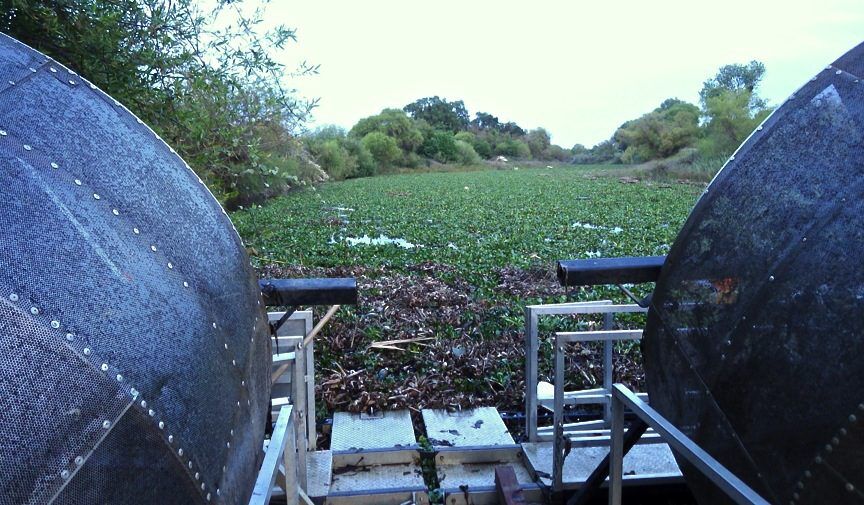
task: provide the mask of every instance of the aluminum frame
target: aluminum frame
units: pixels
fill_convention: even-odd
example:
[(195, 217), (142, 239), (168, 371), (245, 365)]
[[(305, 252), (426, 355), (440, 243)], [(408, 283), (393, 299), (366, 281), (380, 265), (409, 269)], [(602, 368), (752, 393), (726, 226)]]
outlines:
[(649, 426), (655, 430), (677, 455), (684, 458), (736, 503), (740, 504), (769, 505), (767, 501), (695, 443), (661, 415), (622, 384), (614, 384), (612, 390), (612, 432), (609, 465), (609, 505), (621, 505), (622, 491), (624, 449), (624, 416), (627, 409), (631, 411)]
[[(299, 367), (294, 366), (294, 375), (292, 379), (292, 402), (296, 405), (299, 412), (298, 418), (305, 424), (306, 451), (312, 452), (316, 450), (317, 446), (315, 394), (314, 339), (302, 347), (302, 356), (297, 360), (296, 345), (298, 336), (300, 343), (313, 329), (313, 314), (311, 310), (305, 311), (295, 311), (277, 331), (276, 339), (280, 342), (280, 349), (284, 343), (290, 351), (276, 354), (277, 345), (273, 344), (274, 363), (293, 359), (301, 362)], [(268, 312), (269, 322), (278, 321), (286, 313), (282, 312)], [(297, 385), (306, 385), (298, 389)], [(298, 429), (298, 433), (304, 431)]]
[(249, 505), (268, 505), (273, 492), (273, 488), (280, 473), (280, 464), (285, 466), (284, 487), (286, 500), (288, 505), (297, 505), (299, 501), (299, 491), (297, 471), (298, 467), (297, 456), (296, 437), (294, 424), (293, 405), (285, 405), (281, 409), (262, 464), (255, 483)]

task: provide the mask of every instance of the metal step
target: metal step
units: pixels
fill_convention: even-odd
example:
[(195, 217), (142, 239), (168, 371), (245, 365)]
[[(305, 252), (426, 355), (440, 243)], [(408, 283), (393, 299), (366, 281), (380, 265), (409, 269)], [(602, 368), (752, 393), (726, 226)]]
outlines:
[(327, 504), (348, 505), (373, 504), (388, 505), (399, 505), (405, 503), (427, 504), (429, 501), (420, 463), (420, 453), (415, 450), (394, 449), (372, 450), (364, 450), (332, 453), (332, 477), (326, 500)]
[(425, 409), (421, 411), (429, 442), (436, 448), (447, 447), (463, 447), (513, 445), (514, 441), (497, 410), (491, 407), (482, 407), (473, 409), (451, 412), (444, 410)]
[(506, 465), (513, 467), (524, 496), (532, 501), (540, 499), (542, 494), (524, 460), (522, 448), (513, 439), (496, 409), (490, 406), (466, 410), (454, 411), (425, 409), (421, 411), (428, 439), (438, 453), (435, 460), (436, 472), (447, 505), (469, 504), (497, 504), (499, 500), (495, 485), (495, 467)]
[(307, 485), (306, 494), (311, 498), (319, 498), (327, 496), (331, 487), (333, 457), (331, 450), (310, 452), (307, 456)]
[(495, 481), (495, 468), (499, 466), (508, 466), (512, 467), (525, 497), (530, 502), (538, 502), (542, 500), (542, 489), (534, 482), (532, 474), (527, 465), (521, 447), (516, 444), (505, 446), (462, 448), (441, 448), (436, 456), (435, 464), (440, 486), (447, 505), (470, 504), (499, 504)]
[(367, 449), (410, 448), (416, 447), (416, 440), (409, 411), (403, 410), (399, 411), (381, 412), (375, 415), (338, 412), (334, 414), (331, 436), (331, 451), (355, 451)]
[(386, 504), (400, 505), (406, 503), (428, 504), (428, 495), (422, 474), (419, 453), (415, 450), (390, 449), (388, 450), (365, 450), (341, 452), (325, 451), (310, 452), (307, 458), (308, 485), (305, 493), (316, 502), (341, 505)]
[[(624, 485), (679, 483), (683, 482), (683, 478), (668, 444), (636, 444), (624, 458)], [(565, 489), (575, 489), (580, 487), (609, 451), (608, 447), (574, 447), (566, 458), (563, 471), (563, 483)], [(529, 467), (542, 484), (551, 486), (553, 454), (553, 442), (521, 443)]]

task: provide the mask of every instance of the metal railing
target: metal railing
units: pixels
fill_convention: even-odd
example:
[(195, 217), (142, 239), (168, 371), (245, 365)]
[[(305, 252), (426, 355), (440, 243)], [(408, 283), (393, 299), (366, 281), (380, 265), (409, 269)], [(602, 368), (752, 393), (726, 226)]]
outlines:
[(286, 492), (287, 505), (297, 505), (299, 501), (297, 474), (297, 451), (294, 424), (293, 405), (285, 405), (280, 410), (262, 465), (255, 483), (249, 505), (268, 505), (272, 496), (274, 487), (280, 474), (280, 464), (284, 466), (284, 482), (282, 487)]
[[(648, 310), (635, 304), (615, 305), (609, 300), (526, 306), (525, 312), (525, 373), (526, 381), (525, 404), (525, 432), (529, 442), (536, 442), (553, 440), (555, 427), (559, 420), (551, 427), (538, 427), (538, 407), (544, 407), (561, 415), (562, 428), (566, 433), (584, 432), (592, 437), (597, 430), (608, 430), (611, 420), (611, 408), (609, 404), (609, 397), (613, 383), (613, 354), (615, 340), (638, 340), (641, 336), (641, 330), (623, 330), (616, 332), (612, 330), (615, 313), (642, 313)], [(563, 381), (556, 380), (552, 391), (547, 391), (541, 396), (538, 391), (539, 318), (550, 315), (604, 314), (604, 332), (584, 332), (562, 333), (562, 340), (587, 342), (588, 341), (602, 341), (604, 345), (603, 356), (603, 378), (602, 387), (578, 391), (563, 391)], [(604, 413), (602, 420), (563, 425), (563, 409), (554, 408), (555, 399), (558, 395), (563, 400), (563, 404), (592, 404), (603, 405)], [(560, 346), (555, 344), (556, 353)]]
[[(314, 348), (312, 339), (307, 339), (312, 329), (312, 311), (295, 311), (284, 319), (275, 336), (271, 337), (273, 348), (271, 371), (272, 390), (271, 407), (276, 421), (249, 505), (267, 505), (275, 493), (284, 494), (287, 504), (310, 503), (303, 490), (307, 488), (306, 463), (307, 452), (315, 450), (316, 440), (314, 386)], [(283, 319), (285, 312), (269, 312), (269, 321), (278, 321)]]
[(768, 505), (768, 502), (685, 435), (660, 414), (622, 384), (614, 384), (611, 396), (612, 424), (610, 456), (600, 464), (609, 466), (609, 505), (620, 505), (622, 496), (623, 462), (627, 449), (624, 438), (624, 420), (625, 412), (628, 408), (646, 425), (654, 429), (677, 455), (684, 458), (713, 483), (735, 503), (742, 504)]

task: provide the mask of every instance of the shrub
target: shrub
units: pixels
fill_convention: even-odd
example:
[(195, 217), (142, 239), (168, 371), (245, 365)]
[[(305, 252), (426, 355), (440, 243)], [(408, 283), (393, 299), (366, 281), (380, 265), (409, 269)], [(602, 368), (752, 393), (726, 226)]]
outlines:
[[(182, 155), (223, 202), (240, 198), (252, 199), (272, 195), (276, 187), (284, 188), (293, 183), (297, 175), (314, 169), (300, 144), (271, 144), (261, 135), (286, 136), (303, 123), (314, 104), (297, 96), (288, 84), (281, 64), (275, 60), (275, 53), (296, 37), (294, 31), (279, 25), (263, 32), (264, 8), (247, 17), (234, 5), (242, 2), (212, 2), (212, 15), (190, 0), (163, 1), (18, 0), (4, 3), (0, 30), (59, 60), (129, 107)], [(316, 68), (305, 66), (291, 78), (314, 72)], [(301, 156), (289, 162), (286, 156)]]
[(469, 143), (462, 140), (455, 140), (456, 153), (456, 160), (459, 164), (468, 165), (478, 164), (482, 161), (480, 157)]
[(558, 145), (552, 144), (546, 148), (542, 154), (543, 159), (550, 160), (562, 161), (562, 162), (570, 160), (572, 156), (570, 152)]
[(379, 114), (361, 119), (350, 131), (348, 135), (358, 138), (365, 138), (369, 133), (378, 132), (386, 135), (394, 139), (400, 149), (408, 152), (415, 151), (423, 142), (424, 136), (417, 122), (398, 109), (385, 109)]
[(456, 142), (452, 133), (444, 131), (436, 130), (426, 139), (421, 147), (420, 152), (425, 156), (433, 159), (441, 163), (445, 163), (457, 160), (457, 153)]
[(402, 153), (395, 139), (377, 131), (373, 131), (364, 136), (362, 140), (362, 144), (371, 154), (380, 169), (393, 168), (396, 162), (402, 159)]
[(491, 158), (493, 153), (492, 147), (486, 139), (477, 137), (472, 144), (472, 146), (476, 152), (481, 158), (486, 159)]
[(367, 177), (376, 175), (378, 172), (378, 166), (374, 158), (369, 150), (361, 141), (350, 137), (343, 140), (346, 149), (355, 160), (355, 166), (354, 177)]
[(531, 154), (530, 149), (526, 143), (508, 136), (503, 138), (495, 147), (494, 154), (501, 155), (511, 158), (522, 159), (531, 159)]
[(414, 169), (419, 167), (425, 164), (424, 160), (418, 153), (410, 152), (406, 154), (403, 163), (405, 167)]
[(313, 151), (318, 163), (332, 179), (339, 180), (351, 177), (356, 174), (356, 161), (336, 138), (320, 143)]

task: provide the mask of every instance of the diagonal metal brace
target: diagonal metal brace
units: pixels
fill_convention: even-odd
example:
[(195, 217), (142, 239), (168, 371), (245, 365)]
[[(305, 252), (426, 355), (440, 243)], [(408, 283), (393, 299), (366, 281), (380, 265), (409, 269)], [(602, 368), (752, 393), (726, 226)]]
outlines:
[[(577, 494), (567, 501), (567, 505), (586, 505), (591, 501), (597, 491), (602, 485), (608, 476), (610, 471), (611, 450), (598, 465), (588, 478)], [(648, 428), (648, 425), (640, 419), (636, 419), (631, 425), (624, 436), (623, 453), (625, 456), (629, 451), (638, 441)]]

